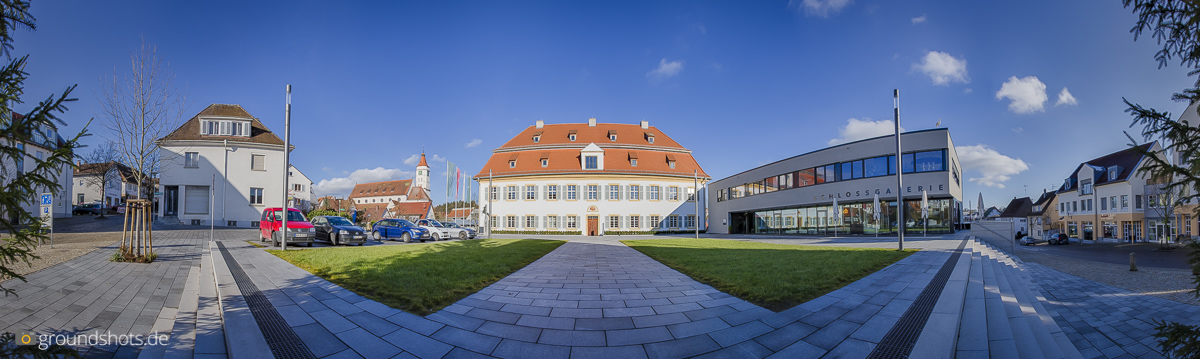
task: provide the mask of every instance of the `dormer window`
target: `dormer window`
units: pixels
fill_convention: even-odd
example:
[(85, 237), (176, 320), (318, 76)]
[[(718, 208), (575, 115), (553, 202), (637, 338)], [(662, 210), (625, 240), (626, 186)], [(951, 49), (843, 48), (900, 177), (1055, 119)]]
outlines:
[(1120, 166), (1110, 166), (1108, 169), (1108, 179), (1109, 181), (1113, 181), (1117, 179), (1121, 172), (1121, 170)]
[(201, 135), (208, 135), (231, 136), (249, 137), (250, 133), (250, 125), (248, 121), (226, 120), (201, 120)]
[(650, 144), (654, 144), (655, 138), (654, 134), (647, 132), (645, 132), (645, 137), (648, 143)]
[(608, 136), (610, 140), (611, 141), (616, 141), (617, 137), (616, 131), (615, 130), (611, 130), (608, 132)]
[(509, 163), (509, 167), (511, 168), (515, 168), (516, 161), (514, 160), (510, 160)]
[(649, 136), (648, 141), (649, 144), (653, 144), (654, 142), (654, 137), (650, 137)]
[(631, 167), (637, 167), (637, 162), (639, 161), (635, 158), (631, 158), (633, 159), (630, 159)]
[(548, 159), (543, 158), (542, 160), (541, 158), (541, 166), (543, 167), (547, 167), (548, 165)]
[(548, 163), (549, 153), (543, 153), (540, 155), (540, 159), (541, 167), (547, 167)]
[(533, 134), (532, 139), (534, 143), (538, 143), (540, 142), (540, 138), (543, 132), (542, 131), (538, 131)]
[(585, 164), (584, 169), (588, 169), (593, 170), (598, 169), (598, 157), (596, 156), (586, 156), (585, 159)]
[(576, 141), (577, 137), (577, 131), (575, 130), (571, 130), (568, 135), (568, 139), (571, 141)]
[(676, 160), (674, 156), (675, 155), (668, 154), (666, 157), (668, 165), (670, 169), (675, 169), (676, 167)]

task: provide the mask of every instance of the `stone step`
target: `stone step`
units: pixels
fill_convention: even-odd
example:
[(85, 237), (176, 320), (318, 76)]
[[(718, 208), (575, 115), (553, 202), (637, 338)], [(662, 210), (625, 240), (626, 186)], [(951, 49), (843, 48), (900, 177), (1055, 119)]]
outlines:
[(972, 239), (971, 265), (965, 295), (963, 309), (961, 316), (955, 356), (960, 357), (975, 357), (982, 358), (988, 356), (989, 344), (987, 333), (987, 323), (983, 277), (983, 261), (981, 251), (982, 247), (977, 240)]
[(1044, 358), (1043, 354), (1036, 344), (1036, 339), (1014, 292), (1014, 288), (1008, 278), (1009, 273), (1005, 270), (1006, 266), (1001, 263), (999, 259), (994, 256), (994, 252), (985, 250), (985, 265), (992, 267), (996, 284), (1003, 302), (1003, 307), (1005, 318), (1008, 322), (1011, 335), (1021, 358)]
[(1005, 301), (997, 277), (996, 268), (989, 264), (995, 261), (989, 256), (983, 253), (981, 261), (984, 291), (984, 299), (987, 337), (988, 341), (988, 357), (1005, 358), (1019, 357), (1019, 353), (1011, 324), (1008, 318)]
[(1039, 349), (1041, 356), (1052, 358), (1059, 358), (1063, 356), (1042, 319), (1033, 306), (1033, 300), (1028, 288), (1023, 279), (1014, 267), (1002, 262), (998, 262), (999, 270), (1005, 273), (1012, 293), (1016, 299), (1020, 310), (1019, 319), (1025, 321), (1026, 326), (1021, 328), (1027, 328), (1034, 341), (1022, 343), (1021, 347), (1025, 347), (1029, 350)]
[(956, 351), (957, 341), (944, 339), (956, 337), (960, 330), (961, 318), (972, 265), (974, 247), (966, 246), (959, 257), (927, 321), (909, 355), (912, 358), (948, 358), (953, 356)]
[(1083, 358), (1079, 351), (1070, 341), (1057, 323), (1053, 318), (1054, 314), (1043, 304), (1046, 300), (1039, 286), (1034, 284), (1022, 261), (1018, 258), (1012, 257), (995, 247), (988, 245), (987, 251), (993, 253), (1008, 268), (1009, 278), (1023, 306), (1027, 313), (1026, 318), (1030, 326), (1035, 330), (1038, 343), (1046, 357), (1057, 358)]

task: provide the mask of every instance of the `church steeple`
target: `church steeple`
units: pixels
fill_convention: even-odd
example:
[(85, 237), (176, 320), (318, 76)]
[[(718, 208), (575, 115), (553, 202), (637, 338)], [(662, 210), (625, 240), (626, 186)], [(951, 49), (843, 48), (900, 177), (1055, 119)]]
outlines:
[(416, 174), (413, 185), (415, 187), (419, 187), (429, 189), (429, 167), (426, 161), (426, 157), (423, 151), (419, 162), (416, 168)]

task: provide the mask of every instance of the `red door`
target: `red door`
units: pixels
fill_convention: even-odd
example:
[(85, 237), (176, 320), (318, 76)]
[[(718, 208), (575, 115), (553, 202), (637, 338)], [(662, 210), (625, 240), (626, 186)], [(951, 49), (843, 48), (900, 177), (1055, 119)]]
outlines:
[(587, 230), (588, 236), (598, 236), (598, 216), (587, 216)]

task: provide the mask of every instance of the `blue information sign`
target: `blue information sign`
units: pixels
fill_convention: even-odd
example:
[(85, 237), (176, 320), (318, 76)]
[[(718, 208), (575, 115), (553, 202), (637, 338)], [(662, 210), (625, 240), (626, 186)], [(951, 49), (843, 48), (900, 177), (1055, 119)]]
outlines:
[(42, 194), (41, 197), (41, 205), (52, 205), (52, 195), (50, 194)]

